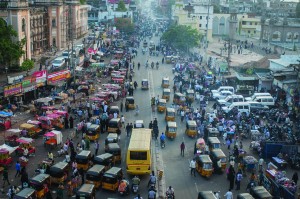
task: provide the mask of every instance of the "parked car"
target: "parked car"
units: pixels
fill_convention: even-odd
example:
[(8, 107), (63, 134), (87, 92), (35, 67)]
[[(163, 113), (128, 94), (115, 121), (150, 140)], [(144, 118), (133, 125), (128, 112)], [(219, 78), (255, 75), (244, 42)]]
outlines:
[(269, 107), (258, 102), (254, 101), (248, 101), (248, 102), (250, 105), (250, 110), (251, 112), (262, 111), (269, 110)]
[(65, 63), (65, 58), (63, 57), (59, 57), (55, 58), (52, 62), (52, 64), (50, 69), (55, 69), (60, 68), (65, 66), (66, 62)]
[(244, 97), (241, 95), (231, 95), (227, 96), (225, 99), (221, 99), (217, 100), (218, 104), (221, 106), (228, 106), (232, 104), (234, 102), (244, 102)]
[(234, 87), (230, 86), (221, 86), (216, 90), (211, 90), (212, 93), (217, 93), (223, 91), (231, 91), (233, 94), (235, 91)]
[(228, 96), (234, 94), (230, 91), (220, 91), (222, 92), (215, 93), (214, 92), (212, 96), (213, 98), (213, 99), (217, 100), (224, 99)]

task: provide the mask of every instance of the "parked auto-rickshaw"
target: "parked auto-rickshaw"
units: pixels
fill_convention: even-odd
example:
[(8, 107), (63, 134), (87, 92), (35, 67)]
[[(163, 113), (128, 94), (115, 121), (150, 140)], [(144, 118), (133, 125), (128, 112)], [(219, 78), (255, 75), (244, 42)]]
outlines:
[(27, 123), (24, 123), (20, 125), (20, 129), (23, 129), (21, 130), (25, 129), (27, 131), (27, 135), (21, 135), (24, 136), (33, 137), (37, 137), (42, 131), (42, 129), (36, 127), (35, 125)]
[(120, 118), (114, 118), (110, 120), (109, 119), (108, 126), (108, 133), (116, 133), (119, 128), (120, 130), (121, 125), (121, 121)]
[(237, 195), (237, 199), (254, 199), (254, 198), (251, 194), (247, 193), (241, 193)]
[(95, 163), (93, 164), (97, 164), (105, 166), (105, 169), (106, 171), (110, 169), (111, 167), (111, 166), (113, 159), (113, 155), (109, 153), (105, 153), (100, 155), (99, 155), (95, 157), (94, 158), (93, 162)]
[(105, 140), (105, 149), (106, 149), (109, 143), (118, 143), (118, 135), (115, 133), (109, 133), (106, 139)]
[(134, 128), (144, 128), (144, 121), (142, 120), (136, 120), (134, 123)]
[(14, 199), (34, 199), (38, 198), (36, 196), (36, 190), (35, 190), (31, 188), (24, 188), (24, 189), (17, 193), (16, 194), (14, 197)]
[(172, 122), (168, 121), (166, 127), (166, 133), (165, 133), (167, 137), (171, 139), (175, 139), (177, 135), (177, 126), (176, 122)]
[(125, 105), (126, 103), (128, 108), (129, 109), (135, 109), (135, 102), (133, 97), (126, 97)]
[(116, 162), (120, 163), (121, 161), (121, 149), (119, 145), (117, 144), (119, 143), (109, 143), (106, 148), (105, 151), (107, 153), (109, 153), (113, 155), (113, 159), (112, 159), (114, 164), (116, 164)]
[(209, 150), (212, 151), (214, 149), (219, 149), (221, 147), (221, 143), (217, 137), (210, 137), (208, 138), (208, 142)]
[(213, 192), (211, 191), (202, 191), (198, 193), (198, 195), (197, 199), (217, 199)]
[(86, 174), (86, 183), (90, 184), (94, 184), (96, 189), (100, 188), (101, 187), (102, 177), (105, 171), (105, 166), (101, 165), (97, 165), (97, 164), (95, 165), (88, 170)]
[(121, 168), (115, 167), (113, 167), (104, 173), (104, 174), (102, 178), (102, 189), (113, 191), (115, 191), (117, 190), (119, 185), (119, 181), (122, 180), (123, 176), (123, 172)]
[(59, 162), (52, 166), (51, 166), (49, 171), (50, 175), (51, 183), (59, 184), (64, 182), (67, 178), (68, 176), (68, 172), (69, 166), (67, 162)]
[(197, 126), (196, 121), (192, 120), (188, 120), (186, 123), (186, 132), (185, 130), (186, 135), (190, 136), (188, 137), (193, 137), (193, 138), (197, 137)]
[(184, 95), (181, 93), (177, 93), (179, 92), (175, 93), (173, 99), (173, 103), (177, 104), (178, 105), (184, 105), (186, 101), (185, 95)]
[(84, 171), (88, 170), (89, 166), (89, 162), (91, 158), (91, 151), (84, 150), (82, 151), (78, 154), (77, 154), (75, 158), (77, 163), (77, 167), (78, 169), (82, 168)]
[(204, 139), (207, 140), (209, 136), (210, 137), (218, 137), (219, 136), (219, 132), (217, 128), (207, 128), (207, 126), (204, 130)]
[(5, 167), (7, 167), (11, 165), (13, 161), (12, 157), (10, 155), (9, 149), (8, 151), (6, 148), (1, 148), (0, 151), (0, 166)]
[(100, 126), (95, 124), (91, 124), (87, 126), (87, 130), (86, 134), (87, 138), (91, 141), (95, 141), (99, 139), (100, 131)]
[(33, 139), (32, 138), (28, 138), (23, 137), (19, 138), (16, 141), (20, 144), (18, 148), (16, 149), (16, 153), (18, 156), (22, 156), (23, 154), (23, 150), (24, 152), (25, 146), (27, 148), (29, 153), (28, 153), (29, 155), (34, 154), (36, 150), (34, 146), (32, 146)]
[(175, 117), (176, 113), (175, 115), (175, 109), (173, 108), (168, 108), (166, 109), (166, 113), (165, 120), (168, 121), (175, 121)]
[(142, 79), (141, 84), (141, 89), (144, 90), (148, 90), (149, 88), (149, 83), (147, 79)]
[(83, 184), (79, 189), (76, 194), (76, 199), (94, 199), (96, 198), (95, 189), (95, 185), (93, 184)]
[(45, 186), (49, 187), (51, 183), (50, 180), (50, 175), (46, 174), (38, 174), (38, 175), (30, 179), (29, 182), (30, 186), (34, 188), (36, 191), (37, 198), (42, 198), (46, 195), (49, 190), (50, 189), (45, 189)]
[(186, 99), (191, 101), (192, 103), (195, 99), (195, 95), (194, 90), (190, 90), (190, 89), (186, 91)]
[(120, 111), (118, 106), (110, 106), (109, 110), (109, 114), (110, 114), (114, 115), (112, 114), (117, 113), (119, 117), (119, 113)]
[(199, 174), (205, 177), (209, 177), (211, 176), (213, 172), (213, 168), (212, 164), (213, 164), (209, 156), (210, 155), (198, 155), (200, 156), (196, 156), (196, 169)]
[(260, 186), (256, 186), (258, 187), (254, 187), (250, 189), (250, 194), (256, 199), (271, 199), (274, 197), (264, 188), (266, 187)]
[(158, 113), (159, 112), (164, 112), (166, 109), (166, 105), (167, 101), (164, 99), (159, 99), (157, 106)]
[[(214, 172), (219, 173), (223, 172), (224, 171), (225, 171), (227, 163), (226, 155), (224, 153), (221, 149), (213, 149), (210, 154), (211, 159), (213, 162), (213, 164)], [(218, 164), (218, 160), (219, 162), (221, 159), (221, 168), (219, 168)]]
[(166, 99), (166, 101), (169, 101), (170, 97), (171, 90), (168, 88), (164, 88), (163, 90), (162, 99)]
[(161, 83), (162, 88), (168, 88), (170, 84), (169, 79), (169, 77), (163, 77), (162, 80), (162, 85)]

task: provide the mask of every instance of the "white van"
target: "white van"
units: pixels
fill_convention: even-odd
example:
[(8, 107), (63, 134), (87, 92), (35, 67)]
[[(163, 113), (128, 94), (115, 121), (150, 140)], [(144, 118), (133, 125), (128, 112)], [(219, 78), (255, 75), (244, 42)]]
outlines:
[(222, 91), (229, 91), (233, 93), (235, 92), (235, 91), (234, 87), (230, 86), (221, 86), (216, 90), (211, 90), (212, 93), (218, 93)]
[(222, 106), (228, 106), (232, 104), (234, 102), (244, 102), (244, 97), (241, 95), (230, 95), (228, 96), (224, 99), (217, 100), (218, 104)]
[(258, 102), (263, 105), (268, 106), (270, 107), (275, 106), (275, 101), (273, 97), (271, 96), (259, 96), (255, 98), (254, 101)]
[(222, 106), (222, 110), (226, 113), (227, 113), (231, 112), (233, 109), (237, 109), (238, 111), (239, 112), (247, 115), (248, 116), (250, 112), (250, 104), (247, 102), (233, 102), (230, 106), (226, 107), (227, 106), (223, 107)]
[(67, 51), (63, 51), (62, 53), (62, 57), (63, 57), (67, 60), (69, 58), (71, 58), (71, 51), (65, 50)]
[(250, 97), (246, 97), (245, 100), (248, 101), (254, 101), (255, 98), (259, 96), (271, 96), (271, 94), (269, 93), (255, 93)]

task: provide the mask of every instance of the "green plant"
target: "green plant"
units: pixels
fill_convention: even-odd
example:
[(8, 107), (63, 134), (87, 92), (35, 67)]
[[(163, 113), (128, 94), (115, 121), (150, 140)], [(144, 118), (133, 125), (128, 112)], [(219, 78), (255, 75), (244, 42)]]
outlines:
[(253, 75), (254, 71), (254, 69), (253, 68), (249, 68), (246, 70), (246, 74), (249, 75)]
[(27, 59), (25, 60), (24, 60), (20, 67), (22, 71), (27, 71), (27, 72), (32, 69), (34, 68), (34, 61)]

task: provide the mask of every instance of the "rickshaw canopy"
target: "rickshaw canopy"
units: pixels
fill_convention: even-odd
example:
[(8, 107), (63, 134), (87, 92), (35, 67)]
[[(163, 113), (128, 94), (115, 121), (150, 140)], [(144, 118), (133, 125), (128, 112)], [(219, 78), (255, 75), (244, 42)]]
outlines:
[(167, 103), (166, 99), (159, 99), (159, 104), (162, 105)]
[(9, 152), (9, 154), (12, 154), (18, 147), (19, 146), (15, 147), (12, 147), (8, 145), (4, 144), (0, 146), (0, 150), (4, 150)]
[(213, 192), (211, 191), (202, 191), (198, 193), (198, 198), (196, 199), (217, 199)]
[(219, 139), (216, 137), (209, 137), (208, 140), (209, 143), (214, 144), (220, 144), (221, 143)]
[(113, 119), (109, 120), (109, 126), (114, 125), (112, 126), (118, 127), (118, 126), (120, 122), (120, 118), (111, 118)]
[(103, 163), (108, 160), (111, 159), (112, 159), (113, 155), (110, 153), (106, 153), (99, 155), (95, 157), (94, 158), (94, 162), (98, 164), (101, 164), (103, 161)]
[(222, 150), (220, 149), (213, 149), (211, 152), (212, 155), (216, 157), (221, 159), (222, 158), (226, 158), (226, 156)]
[(192, 94), (193, 96), (195, 92), (193, 92), (195, 91), (190, 89), (185, 92), (188, 94)]
[(192, 120), (188, 120), (187, 123), (188, 127), (196, 127), (197, 126), (196, 121)]
[(62, 172), (67, 169), (68, 165), (68, 163), (66, 162), (59, 162), (54, 165), (50, 167), (50, 174), (54, 173), (58, 173)]
[(79, 189), (77, 192), (77, 195), (91, 195), (93, 192), (95, 188), (95, 185), (93, 184), (83, 184)]
[(45, 181), (50, 178), (50, 175), (46, 174), (38, 174), (38, 175), (30, 179), (30, 182), (33, 183), (40, 184), (44, 184)]
[(167, 113), (175, 113), (175, 109), (173, 108), (167, 108)]
[(61, 117), (60, 115), (52, 113), (53, 114), (47, 114), (47, 117), (54, 119), (57, 119)]
[(163, 91), (163, 95), (166, 95), (168, 92), (170, 95), (171, 91), (169, 88), (168, 88), (164, 88)]
[(237, 199), (254, 199), (254, 197), (248, 193), (241, 193), (237, 195)]
[(199, 160), (204, 163), (212, 163), (212, 161), (209, 156), (210, 155), (199, 155)]
[(33, 142), (33, 139), (31, 138), (21, 137), (16, 140), (18, 143), (26, 144), (29, 144)]
[(134, 127), (137, 128), (144, 128), (144, 121), (142, 120), (136, 120), (134, 124)]
[(94, 166), (90, 168), (87, 172), (87, 174), (98, 175), (102, 172), (104, 171), (105, 167), (104, 165), (95, 164)]
[(100, 129), (100, 126), (96, 124), (91, 124), (87, 126), (87, 130), (90, 131), (96, 131), (99, 127)]
[(24, 189), (17, 193), (14, 198), (19, 199), (28, 199), (35, 195), (35, 189), (29, 188), (24, 188)]
[(121, 150), (120, 146), (116, 143), (109, 143), (107, 146), (107, 152), (112, 153), (110, 154), (114, 154), (114, 152), (120, 152)]
[(271, 199), (274, 197), (262, 186), (259, 186), (251, 188), (250, 193), (254, 198), (267, 199)]
[(32, 120), (28, 120), (27, 123), (29, 124), (36, 125), (40, 125), (42, 123), (40, 121)]
[(128, 103), (130, 104), (134, 104), (134, 98), (132, 97), (126, 97), (126, 101), (130, 102)]
[(162, 79), (162, 83), (169, 83), (169, 77), (163, 77)]
[(107, 171), (105, 172), (104, 176), (110, 178), (116, 178), (118, 174), (118, 173), (122, 171), (122, 169), (117, 167), (113, 167), (111, 168)]
[(24, 123), (20, 125), (20, 128), (25, 129), (30, 129), (36, 127), (34, 125), (26, 123)]
[(48, 133), (53, 133), (56, 139), (57, 143), (57, 144), (61, 144), (62, 142), (63, 135), (62, 135), (61, 131), (53, 130), (50, 132)]
[(76, 155), (76, 159), (85, 159), (89, 158), (90, 154), (91, 156), (91, 151), (85, 150), (82, 151), (78, 154)]
[(177, 128), (177, 123), (172, 121), (168, 121), (167, 124), (168, 128)]

